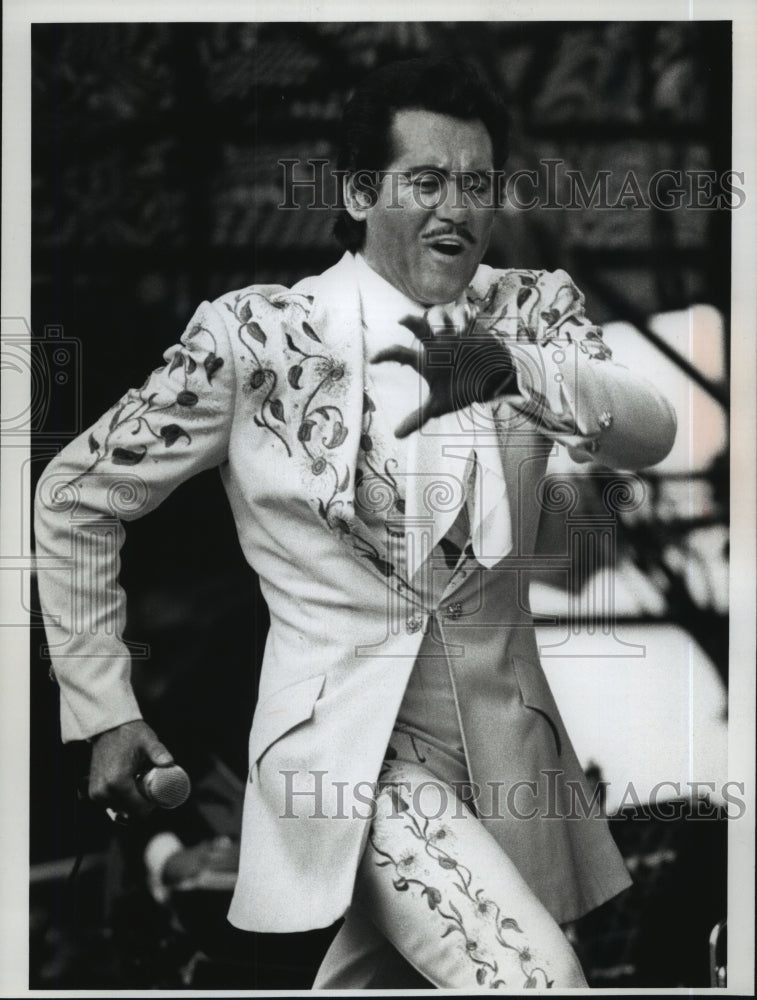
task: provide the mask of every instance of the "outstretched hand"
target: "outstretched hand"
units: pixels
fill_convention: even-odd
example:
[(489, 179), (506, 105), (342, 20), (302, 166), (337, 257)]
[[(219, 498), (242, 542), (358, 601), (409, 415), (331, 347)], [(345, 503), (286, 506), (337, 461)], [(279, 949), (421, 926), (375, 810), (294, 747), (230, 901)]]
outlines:
[(154, 809), (141, 793), (135, 780), (136, 776), (155, 766), (166, 766), (173, 763), (173, 758), (169, 751), (161, 744), (153, 730), (142, 720), (135, 720), (106, 731), (94, 737), (90, 767), (89, 794), (91, 800), (134, 818), (144, 816)]
[(382, 350), (373, 359), (373, 363), (393, 361), (410, 366), (424, 378), (429, 387), (429, 395), (421, 406), (402, 421), (395, 430), (395, 437), (402, 438), (419, 429), (431, 419), (463, 408), (473, 403), (485, 402), (511, 390), (515, 383), (515, 372), (511, 354), (507, 347), (490, 333), (477, 331), (475, 323), (470, 324), (468, 330), (458, 331), (449, 325), (435, 331), (426, 318), (409, 316), (399, 321), (418, 338), (414, 348), (399, 345)]

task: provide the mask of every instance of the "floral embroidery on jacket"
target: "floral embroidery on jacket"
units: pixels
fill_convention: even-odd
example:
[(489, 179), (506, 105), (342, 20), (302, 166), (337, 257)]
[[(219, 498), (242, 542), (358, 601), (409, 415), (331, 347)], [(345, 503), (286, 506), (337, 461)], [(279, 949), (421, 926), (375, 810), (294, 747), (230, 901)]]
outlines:
[[(529, 269), (511, 269), (501, 274), (482, 295), (471, 288), (468, 292), (469, 299), (477, 307), (480, 318), (477, 322), (484, 330), (507, 339), (524, 340), (544, 346), (552, 344), (559, 339), (576, 344), (585, 355), (597, 360), (604, 360), (612, 357), (611, 351), (603, 341), (600, 328), (589, 323), (584, 314), (584, 297), (565, 271), (552, 273)], [(514, 322), (515, 336), (511, 329)]]
[[(105, 435), (94, 429), (88, 436), (89, 451), (94, 457), (91, 465), (72, 480), (71, 485), (94, 471), (106, 459), (115, 465), (134, 466), (142, 462), (148, 452), (147, 445), (127, 446), (128, 438), (124, 442), (124, 434), (135, 436), (145, 430), (158, 442), (169, 449), (181, 441), (191, 444), (192, 438), (182, 421), (183, 416), (191, 423), (191, 410), (199, 403), (199, 395), (190, 386), (192, 377), (197, 378), (198, 363), (186, 348), (194, 340), (212, 345), (205, 352), (202, 367), (205, 382), (210, 386), (216, 373), (225, 363), (217, 354), (217, 344), (213, 333), (201, 323), (196, 323), (186, 332), (183, 343), (167, 351), (165, 357), (169, 364), (156, 369), (155, 373), (165, 372), (167, 376), (179, 379), (176, 390), (146, 392), (153, 376), (149, 376), (140, 390), (130, 390), (112, 410)], [(157, 415), (174, 412), (183, 423), (155, 421)]]
[[(344, 361), (329, 354), (317, 332), (308, 321), (312, 297), (291, 293), (267, 294), (247, 289), (225, 304), (236, 320), (238, 338), (245, 347), (252, 366), (243, 383), (251, 396), (263, 395), (256, 403), (254, 424), (270, 432), (282, 443), (289, 458), (304, 457), (309, 475), (331, 485), (317, 497), (317, 512), (330, 529), (349, 539), (355, 551), (410, 602), (415, 604), (414, 590), (387, 551), (370, 539), (354, 512), (354, 501), (347, 501), (352, 469), (339, 451), (349, 434), (340, 400), (351, 378)], [(372, 477), (376, 477), (393, 492), (393, 510), (405, 512), (389, 458), (380, 467), (370, 430), (375, 405), (364, 389), (359, 443), (363, 460)], [(364, 484), (366, 472), (357, 467), (353, 486), (356, 490)], [(250, 299), (254, 296), (257, 310), (254, 314)]]
[[(334, 354), (310, 321), (315, 297), (276, 286), (254, 286), (229, 295), (220, 301), (233, 319), (232, 337), (243, 349), (240, 389), (253, 403), (252, 422), (280, 445), (286, 457), (297, 461), (302, 469), (304, 491), (329, 529), (350, 541), (357, 554), (369, 563), (408, 603), (421, 607), (411, 583), (404, 578), (392, 553), (392, 539), (403, 534), (404, 499), (398, 487), (396, 459), (384, 454), (372, 426), (375, 404), (368, 392), (353, 385), (358, 373), (350, 370), (346, 359)], [(166, 365), (155, 371), (163, 376), (151, 386), (152, 375), (140, 390), (130, 390), (87, 437), (92, 463), (72, 481), (77, 482), (107, 460), (118, 466), (136, 466), (149, 456), (159, 461), (161, 450), (191, 446), (194, 414), (219, 405), (212, 391), (214, 378), (225, 362), (210, 326), (195, 321), (178, 344), (165, 353)], [(593, 361), (611, 357), (598, 328), (588, 323), (583, 314), (583, 297), (565, 272), (499, 271), (471, 286), (467, 293), (485, 331), (507, 340), (524, 340), (544, 347), (560, 337), (574, 342)], [(383, 533), (370, 528), (356, 516), (355, 501), (379, 487), (385, 495)], [(541, 417), (547, 409), (546, 400), (534, 386), (521, 411)], [(362, 391), (362, 415), (359, 426), (349, 426), (360, 410), (346, 405), (357, 391)]]

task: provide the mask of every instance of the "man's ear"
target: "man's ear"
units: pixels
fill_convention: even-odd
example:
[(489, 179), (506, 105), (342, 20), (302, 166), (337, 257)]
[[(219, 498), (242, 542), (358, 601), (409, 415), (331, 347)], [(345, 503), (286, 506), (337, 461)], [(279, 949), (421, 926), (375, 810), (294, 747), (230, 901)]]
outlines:
[(349, 215), (356, 221), (364, 222), (369, 212), (376, 202), (376, 191), (366, 187), (366, 178), (360, 174), (353, 174), (343, 178), (343, 198), (345, 207)]

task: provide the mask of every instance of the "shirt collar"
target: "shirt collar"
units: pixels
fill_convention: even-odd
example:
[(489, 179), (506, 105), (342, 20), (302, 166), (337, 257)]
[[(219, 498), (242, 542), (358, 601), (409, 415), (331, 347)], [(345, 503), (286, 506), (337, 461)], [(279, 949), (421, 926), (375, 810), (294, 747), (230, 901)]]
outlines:
[(361, 302), (363, 321), (366, 328), (371, 329), (397, 323), (399, 319), (407, 315), (423, 316), (426, 308), (407, 296), (383, 277), (369, 265), (361, 253), (356, 253), (356, 259), (358, 284)]
[[(369, 265), (362, 254), (358, 252), (355, 255), (358, 286), (360, 298), (366, 353), (368, 357), (380, 350), (400, 343), (410, 346), (416, 341), (411, 332), (399, 324), (399, 320), (409, 315), (422, 316), (428, 311), (422, 304), (411, 299), (384, 278)], [(464, 291), (455, 302), (466, 302), (466, 296)]]

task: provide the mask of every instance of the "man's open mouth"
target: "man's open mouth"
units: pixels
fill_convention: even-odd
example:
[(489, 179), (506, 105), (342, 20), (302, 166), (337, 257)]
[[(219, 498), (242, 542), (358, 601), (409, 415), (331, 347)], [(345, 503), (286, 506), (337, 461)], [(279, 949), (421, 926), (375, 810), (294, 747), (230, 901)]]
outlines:
[(455, 257), (461, 254), (464, 249), (463, 245), (458, 241), (441, 239), (442, 240), (436, 240), (430, 243), (431, 248), (449, 257)]

